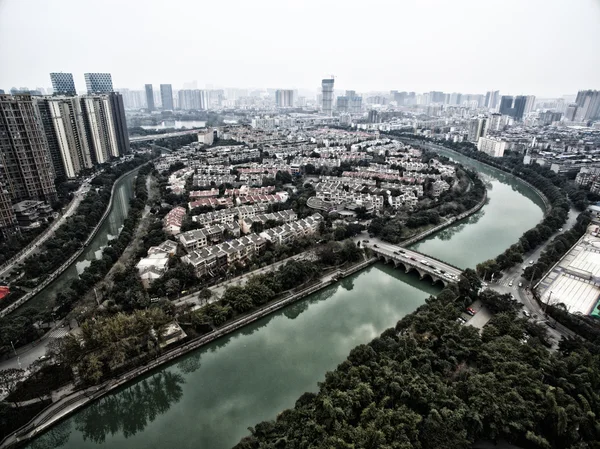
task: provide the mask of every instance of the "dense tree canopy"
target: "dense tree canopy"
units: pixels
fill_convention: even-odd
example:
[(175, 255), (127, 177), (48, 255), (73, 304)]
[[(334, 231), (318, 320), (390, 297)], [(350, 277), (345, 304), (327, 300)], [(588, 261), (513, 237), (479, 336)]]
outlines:
[[(577, 342), (557, 353), (549, 352), (531, 330), (525, 319), (520, 319), (509, 303), (504, 311), (493, 318), (480, 335), (475, 327), (458, 325), (455, 321), (463, 304), (457, 286), (433, 297), (415, 313), (408, 316), (367, 345), (358, 346), (334, 371), (327, 373), (317, 393), (306, 393), (297, 400), (294, 408), (281, 413), (274, 422), (263, 422), (250, 429), (251, 434), (236, 445), (237, 449), (280, 448), (427, 448), (467, 448), (480, 438), (495, 441), (503, 439), (525, 448), (572, 448), (597, 447), (600, 435), (597, 417), (600, 412), (600, 356), (594, 355)], [(523, 334), (531, 335), (524, 341)]]

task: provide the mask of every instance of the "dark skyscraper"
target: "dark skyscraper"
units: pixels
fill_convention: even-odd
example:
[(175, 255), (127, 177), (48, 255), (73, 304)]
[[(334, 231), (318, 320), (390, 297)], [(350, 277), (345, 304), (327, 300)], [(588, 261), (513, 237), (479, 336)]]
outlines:
[(43, 127), (31, 95), (0, 95), (0, 182), (5, 186), (12, 201), (20, 201), (30, 199), (42, 200), (52, 202), (57, 198), (54, 182), (55, 175), (50, 153)]
[(517, 96), (514, 101), (513, 110), (514, 108), (514, 113), (513, 117), (517, 120), (521, 121), (523, 117), (524, 114), (527, 101), (527, 97), (525, 96)]
[(514, 100), (512, 96), (502, 96), (500, 102), (500, 107), (499, 112), (503, 115), (508, 115), (512, 116), (512, 108), (513, 100)]
[(600, 91), (588, 90), (583, 91), (579, 91), (576, 98), (577, 109), (575, 117), (575, 121), (579, 121), (583, 122), (600, 118)]
[(51, 82), (55, 95), (70, 95), (68, 96), (76, 95), (76, 91), (72, 73), (50, 73)]
[(130, 153), (130, 148), (129, 141), (123, 98), (120, 93), (112, 92), (109, 95), (114, 128), (115, 130), (119, 154), (122, 155)]
[(86, 85), (88, 95), (89, 94), (108, 93), (113, 91), (112, 77), (110, 73), (86, 73), (84, 74)]
[(155, 110), (154, 99), (153, 87), (152, 84), (145, 84), (145, 90), (146, 98), (147, 110), (150, 112)]
[(162, 110), (173, 110), (174, 108), (173, 103), (172, 84), (160, 84), (160, 90), (162, 105)]
[(499, 112), (503, 115), (507, 115), (512, 117), (516, 120), (522, 120), (524, 113), (527, 100), (527, 96), (518, 96), (514, 97), (510, 96), (502, 96), (501, 99)]

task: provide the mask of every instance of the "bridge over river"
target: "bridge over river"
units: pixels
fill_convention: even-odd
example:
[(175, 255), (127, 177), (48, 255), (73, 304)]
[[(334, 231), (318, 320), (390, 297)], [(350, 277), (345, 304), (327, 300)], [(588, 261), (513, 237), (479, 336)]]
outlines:
[(457, 282), (462, 273), (461, 269), (455, 266), (419, 252), (411, 250), (395, 245), (379, 241), (375, 244), (370, 240), (367, 242), (363, 241), (362, 244), (365, 248), (370, 248), (378, 258), (386, 263), (392, 263), (396, 267), (401, 267), (408, 273), (414, 270), (418, 272), (422, 280), (430, 277), (433, 283), (440, 282), (445, 286), (451, 283)]

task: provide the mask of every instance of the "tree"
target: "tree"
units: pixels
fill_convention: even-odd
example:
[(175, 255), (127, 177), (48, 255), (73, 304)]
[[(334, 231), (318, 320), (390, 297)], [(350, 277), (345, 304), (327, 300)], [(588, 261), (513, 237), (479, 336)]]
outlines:
[(168, 297), (169, 296), (173, 296), (179, 293), (180, 291), (180, 281), (177, 279), (172, 278), (174, 279), (169, 279), (165, 284), (165, 291)]
[(18, 383), (24, 378), (25, 374), (24, 370), (20, 369), (12, 368), (8, 368), (10, 369), (0, 370), (0, 390), (6, 390), (9, 394), (13, 392)]
[(199, 292), (198, 296), (202, 302), (205, 304), (211, 299), (212, 295), (212, 291), (209, 289), (205, 287)]

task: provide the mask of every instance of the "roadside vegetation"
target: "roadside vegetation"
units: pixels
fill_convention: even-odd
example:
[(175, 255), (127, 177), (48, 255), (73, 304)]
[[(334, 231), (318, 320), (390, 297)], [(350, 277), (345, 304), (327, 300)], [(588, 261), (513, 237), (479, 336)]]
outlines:
[[(145, 187), (141, 181), (136, 186), (136, 197), (131, 202), (132, 209), (120, 235), (103, 250), (103, 258), (92, 262), (77, 279), (73, 280), (66, 288), (57, 295), (54, 303), (36, 307), (25, 305), (20, 309), (0, 319), (0, 357), (12, 351), (12, 344), (19, 346), (32, 342), (43, 335), (43, 330), (34, 324), (41, 322), (50, 322), (65, 316), (70, 312), (77, 300), (105, 275), (127, 245), (145, 203)], [(69, 218), (46, 243), (43, 247), (41, 253), (25, 262), (25, 281), (35, 279), (36, 284), (51, 273), (80, 248), (93, 228), (98, 223), (108, 204), (113, 183), (124, 173), (148, 161), (153, 156), (147, 155), (143, 157), (137, 156), (131, 161), (119, 165), (95, 178), (91, 185), (97, 186), (97, 191), (92, 189), (79, 206), (76, 214)], [(152, 170), (151, 165), (141, 168), (138, 179), (145, 178), (144, 174)]]

